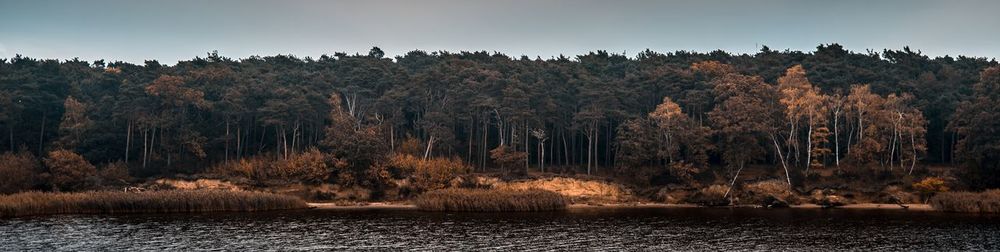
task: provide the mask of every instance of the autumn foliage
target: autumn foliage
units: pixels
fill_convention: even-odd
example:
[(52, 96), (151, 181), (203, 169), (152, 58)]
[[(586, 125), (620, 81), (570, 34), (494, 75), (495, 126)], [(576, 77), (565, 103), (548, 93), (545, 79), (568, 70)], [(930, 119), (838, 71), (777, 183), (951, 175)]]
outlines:
[(35, 185), (40, 167), (38, 160), (34, 156), (27, 152), (22, 152), (18, 153), (6, 153), (0, 154), (0, 183), (0, 194), (14, 193), (31, 189)]
[(66, 150), (58, 150), (50, 152), (44, 160), (44, 164), (48, 168), (51, 185), (59, 190), (66, 191), (84, 190), (93, 188), (96, 184), (96, 178), (97, 172), (96, 168), (81, 156), (73, 152)]
[(402, 176), (410, 178), (412, 182), (410, 187), (418, 192), (431, 191), (448, 187), (453, 179), (460, 175), (466, 174), (471, 171), (471, 167), (458, 158), (438, 158), (424, 159), (406, 154), (392, 156), (390, 160), (390, 167), (399, 171)]

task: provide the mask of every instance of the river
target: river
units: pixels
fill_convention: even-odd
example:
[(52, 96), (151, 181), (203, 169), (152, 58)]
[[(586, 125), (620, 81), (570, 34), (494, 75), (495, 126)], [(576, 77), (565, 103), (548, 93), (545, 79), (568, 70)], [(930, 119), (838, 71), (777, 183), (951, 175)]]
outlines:
[(495, 250), (506, 251), (565, 250), (867, 250), (1000, 250), (1000, 216), (930, 212), (911, 212), (896, 210), (750, 209), (706, 209), (702, 208), (630, 209), (587, 208), (545, 213), (442, 213), (401, 210), (307, 210), (247, 213), (172, 214), (147, 215), (66, 215), (0, 219), (0, 251), (36, 250), (40, 251), (125, 250), (133, 251), (250, 250)]

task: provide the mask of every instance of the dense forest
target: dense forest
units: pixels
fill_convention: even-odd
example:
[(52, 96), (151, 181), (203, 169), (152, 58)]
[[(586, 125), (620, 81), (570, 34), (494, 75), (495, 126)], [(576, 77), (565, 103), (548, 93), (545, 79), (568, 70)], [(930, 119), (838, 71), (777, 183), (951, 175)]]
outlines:
[(485, 52), (412, 52), (390, 59), (378, 47), (365, 54), (334, 54), (314, 58), (283, 55), (229, 59), (215, 53), (170, 65), (148, 60), (142, 65), (120, 62), (35, 59), (21, 56), (0, 60), (0, 126), (5, 165), (36, 162), (43, 173), (81, 161), (99, 167), (117, 167), (136, 177), (202, 173), (227, 163), (297, 158), (310, 153), (328, 153), (337, 161), (313, 180), (336, 182), (376, 176), (393, 153), (408, 153), (418, 159), (443, 159), (466, 164), (472, 171), (523, 175), (527, 171), (585, 174), (649, 181), (658, 180), (681, 181), (709, 170), (729, 180), (750, 166), (772, 168), (781, 180), (796, 186), (813, 171), (862, 169), (906, 175), (933, 166), (950, 166), (970, 188), (1000, 187), (1000, 69), (994, 59), (962, 57), (929, 57), (910, 49), (857, 53), (834, 44), (818, 46), (814, 52), (777, 51), (764, 47), (755, 54), (731, 54), (723, 51), (659, 53), (647, 50), (632, 56), (599, 51), (573, 57), (538, 59)]

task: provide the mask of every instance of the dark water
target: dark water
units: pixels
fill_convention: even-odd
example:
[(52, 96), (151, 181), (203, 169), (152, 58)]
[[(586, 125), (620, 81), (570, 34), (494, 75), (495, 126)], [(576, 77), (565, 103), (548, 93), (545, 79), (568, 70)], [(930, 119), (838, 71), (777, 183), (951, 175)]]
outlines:
[(393, 210), (312, 210), (254, 213), (223, 213), (188, 215), (70, 215), (9, 219), (0, 219), (0, 251), (38, 250), (43, 251), (118, 250), (143, 251), (158, 250), (236, 250), (497, 250), (753, 250), (1000, 250), (1000, 216), (876, 210), (759, 209), (575, 209), (562, 212), (538, 213), (435, 213)]

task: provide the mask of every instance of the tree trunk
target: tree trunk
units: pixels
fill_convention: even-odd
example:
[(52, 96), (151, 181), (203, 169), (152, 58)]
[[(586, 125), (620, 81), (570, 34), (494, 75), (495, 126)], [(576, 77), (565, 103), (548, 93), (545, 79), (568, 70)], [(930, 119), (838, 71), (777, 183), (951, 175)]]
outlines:
[(835, 146), (835, 161), (838, 168), (838, 171), (840, 166), (839, 161), (840, 160), (839, 155), (839, 138), (838, 121), (839, 115), (838, 117), (839, 112), (835, 112), (834, 115), (834, 124)]
[(474, 117), (472, 117), (469, 122), (470, 123), (467, 129), (466, 133), (468, 137), (467, 144), (468, 144), (468, 148), (467, 153), (466, 162), (470, 164), (474, 161), (472, 159), (474, 136), (477, 135), (473, 132), (476, 130), (475, 124)]
[(43, 147), (44, 135), (45, 131), (44, 131), (46, 119), (46, 115), (43, 113), (40, 129), (39, 144), (38, 142), (39, 147), (38, 152), (38, 156), (41, 157), (43, 156)]
[(812, 123), (812, 119), (810, 118), (809, 122), (807, 135), (806, 162), (806, 167), (805, 171), (808, 172), (810, 167), (811, 167), (812, 137), (812, 131), (813, 127)]
[(144, 129), (146, 130), (143, 130), (143, 154), (142, 167), (145, 168), (147, 163), (147, 159), (148, 151), (147, 152), (148, 146), (148, 139), (147, 141), (148, 133), (148, 129)]
[(784, 158), (781, 152), (781, 150), (780, 146), (777, 141), (775, 136), (771, 133), (771, 138), (775, 146), (777, 152), (779, 156), (779, 159), (785, 172), (786, 178), (786, 180), (789, 186), (791, 186), (789, 171)]
[(129, 152), (131, 144), (132, 126), (132, 120), (127, 120), (127, 130), (126, 139), (125, 154), (124, 161), (127, 163), (129, 160)]
[(531, 169), (530, 168), (530, 156), (529, 145), (530, 139), (528, 135), (528, 124), (526, 120), (524, 120), (524, 134), (522, 138), (524, 142), (524, 153), (526, 154), (525, 161), (525, 172), (526, 172)]
[(226, 124), (225, 135), (225, 149), (224, 162), (228, 163), (230, 150), (229, 151), (230, 135), (230, 122), (228, 118), (227, 117), (225, 124)]
[(423, 155), (423, 160), (426, 160), (429, 156), (430, 153), (432, 149), (433, 144), (435, 140), (434, 136), (432, 134), (429, 139), (426, 147), (424, 157)]
[(544, 167), (545, 161), (545, 147), (544, 140), (540, 141), (539, 142), (539, 147), (540, 151), (539, 164), (540, 170), (543, 174), (545, 171)]
[(592, 156), (593, 136), (593, 129), (591, 128), (592, 129), (588, 129), (587, 134), (587, 174), (591, 176), (591, 166)]
[(565, 131), (560, 129), (560, 133), (562, 141), (563, 149), (563, 153), (562, 153), (564, 161), (563, 165), (566, 166), (570, 165), (570, 156), (569, 147), (567, 143)]
[(740, 173), (744, 166), (743, 162), (741, 162), (739, 168), (734, 176), (733, 181), (732, 179), (731, 184), (730, 186), (725, 193), (723, 198), (727, 198), (738, 177)]
[(487, 162), (488, 150), (488, 146), (487, 148), (488, 143), (489, 121), (489, 117), (483, 117), (483, 127), (481, 141), (482, 139), (480, 162), (480, 169), (485, 172), (485, 166)]
[(908, 174), (912, 175), (912, 173), (914, 169), (917, 158), (917, 151), (915, 147), (915, 143), (914, 134), (915, 133), (911, 132), (911, 147), (913, 152), (913, 156), (911, 161), (911, 165)]
[(236, 136), (235, 157), (237, 160), (241, 159), (242, 141), (242, 127), (241, 123), (238, 122)]

